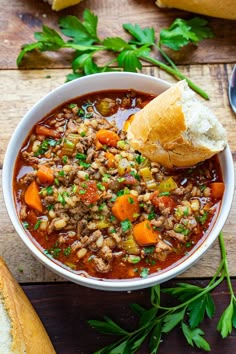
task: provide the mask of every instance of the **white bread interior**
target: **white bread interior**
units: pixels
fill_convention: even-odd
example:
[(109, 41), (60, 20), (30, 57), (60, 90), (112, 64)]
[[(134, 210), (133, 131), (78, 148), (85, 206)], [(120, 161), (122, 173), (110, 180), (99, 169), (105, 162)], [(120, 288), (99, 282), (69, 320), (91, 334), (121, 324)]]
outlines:
[(185, 167), (192, 166), (211, 157), (224, 149), (227, 143), (226, 134), (225, 130), (212, 111), (199, 100), (197, 99), (196, 95), (188, 86), (185, 80), (179, 82), (155, 98), (142, 109), (134, 115), (134, 117), (127, 129), (127, 137), (132, 147), (140, 152), (151, 160), (159, 163), (168, 168), (177, 167)]
[(2, 258), (0, 256), (0, 354), (54, 354), (56, 353), (43, 325), (33, 307), (20, 286), (13, 277)]

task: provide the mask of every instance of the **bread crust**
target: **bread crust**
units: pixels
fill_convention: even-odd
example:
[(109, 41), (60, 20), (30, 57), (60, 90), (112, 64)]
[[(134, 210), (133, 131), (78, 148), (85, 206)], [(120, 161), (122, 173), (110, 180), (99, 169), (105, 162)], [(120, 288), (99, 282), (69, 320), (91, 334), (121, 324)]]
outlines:
[(222, 1), (208, 0), (195, 0), (191, 1), (187, 0), (157, 0), (156, 3), (159, 7), (163, 7), (176, 8), (187, 11), (201, 14), (209, 16), (233, 20), (236, 19), (236, 5), (235, 0), (226, 0)]
[(181, 103), (181, 85), (178, 84), (173, 86), (155, 98), (150, 102), (141, 110), (135, 114), (133, 119), (127, 129), (127, 135), (130, 145), (152, 161), (155, 161), (168, 168), (177, 167), (185, 167), (192, 166), (211, 157), (219, 151), (213, 151), (203, 145), (197, 146), (187, 139), (187, 129)]
[(12, 347), (11, 349), (14, 354), (52, 354), (56, 353), (44, 327), (32, 305), (20, 286), (13, 277), (3, 259), (0, 256), (0, 293), (4, 303), (4, 306), (8, 314), (11, 324)]

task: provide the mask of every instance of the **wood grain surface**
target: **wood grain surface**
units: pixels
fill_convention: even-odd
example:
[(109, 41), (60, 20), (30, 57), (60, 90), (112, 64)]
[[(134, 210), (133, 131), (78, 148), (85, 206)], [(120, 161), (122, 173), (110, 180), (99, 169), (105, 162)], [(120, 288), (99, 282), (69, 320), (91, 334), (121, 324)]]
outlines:
[[(56, 350), (57, 354), (90, 354), (113, 342), (119, 338), (116, 337), (106, 336), (99, 333), (90, 327), (87, 321), (91, 319), (102, 320), (104, 315), (106, 315), (126, 329), (131, 330), (137, 326), (137, 318), (130, 308), (130, 304), (137, 303), (148, 309), (150, 306), (150, 293), (148, 289), (144, 290), (129, 292), (107, 292), (88, 289), (74, 284), (62, 283), (63, 284), (24, 285), (23, 289), (30, 298), (33, 305), (42, 320)], [(229, 303), (229, 294), (225, 283), (222, 283), (212, 294), (216, 307), (216, 312), (214, 318), (204, 320), (201, 329), (206, 333), (206, 339), (209, 343), (213, 354), (235, 354), (236, 338), (234, 331), (227, 339), (223, 340), (216, 329), (220, 316)], [(180, 329), (178, 325), (171, 333), (164, 335), (157, 354), (199, 354), (204, 352), (188, 345)], [(139, 349), (136, 354), (149, 354), (147, 342)], [(199, 286), (206, 286), (209, 280), (195, 280), (190, 283)], [(168, 296), (161, 294), (162, 304), (170, 305)], [(170, 281), (165, 283), (164, 287), (171, 287), (175, 285), (175, 281)], [(236, 279), (233, 284), (236, 288)]]
[[(40, 0), (0, 0), (0, 12), (2, 15), (0, 25), (0, 41), (1, 45), (0, 68), (7, 69), (16, 69), (16, 58), (22, 45), (26, 43), (30, 43), (34, 41), (33, 33), (41, 30), (43, 23), (58, 30), (58, 20), (60, 17), (72, 14), (82, 18), (83, 9), (88, 8), (95, 12), (99, 19), (98, 26), (98, 33), (101, 38), (116, 36), (120, 36), (126, 38), (130, 37), (123, 32), (122, 24), (127, 23), (138, 24), (142, 27), (154, 27), (158, 36), (161, 28), (167, 28), (175, 18), (191, 18), (195, 15), (182, 11), (170, 9), (159, 9), (155, 4), (155, 0), (121, 0), (117, 1), (111, 0), (84, 0), (81, 4), (64, 10), (59, 12), (53, 12), (48, 4)], [(234, 21), (211, 18), (209, 16), (209, 24), (214, 31), (215, 37), (206, 41), (202, 41), (198, 47), (189, 47), (179, 53), (172, 53), (175, 60), (181, 64), (214, 63), (231, 63), (235, 62), (236, 45), (236, 26)], [(70, 50), (62, 56), (57, 53), (51, 53), (36, 55), (30, 55), (23, 63), (23, 68), (63, 68), (69, 66), (71, 55)]]
[[(0, 159), (0, 167), (2, 165), (7, 144), (15, 128), (20, 120), (29, 109), (43, 96), (64, 82), (65, 76), (70, 70), (64, 69), (49, 69), (47, 70), (8, 70), (0, 71), (0, 88), (1, 134)], [(213, 64), (211, 65), (200, 65), (182, 66), (183, 72), (200, 85), (209, 93), (211, 99), (206, 104), (215, 111), (219, 119), (225, 127), (228, 133), (228, 139), (233, 155), (235, 163), (236, 161), (236, 130), (231, 128), (235, 126), (235, 117), (230, 108), (228, 103), (227, 90), (227, 84), (232, 71), (232, 65)], [(1, 214), (0, 212), (0, 230), (4, 230), (0, 238), (0, 250), (2, 255), (18, 281), (23, 282), (38, 282), (57, 281), (61, 279), (43, 266), (33, 257), (15, 232), (7, 214), (1, 192), (0, 197)], [(209, 249), (199, 262), (184, 273), (180, 277), (205, 277), (213, 275), (220, 258), (218, 242), (216, 241), (211, 249)], [(236, 276), (236, 199), (234, 198), (232, 209), (226, 224), (223, 230), (225, 235), (229, 258), (229, 262), (231, 275)], [(164, 72), (152, 67), (147, 67), (142, 71), (144, 73), (174, 82), (173, 78)]]
[[(42, 97), (55, 88), (64, 83), (66, 74), (71, 73), (70, 64), (73, 55), (70, 50), (65, 51), (41, 53), (36, 52), (26, 56), (19, 71), (16, 65), (16, 59), (22, 45), (34, 41), (34, 32), (41, 31), (42, 23), (58, 30), (58, 21), (61, 16), (74, 15), (81, 19), (84, 8), (88, 8), (99, 16), (98, 31), (100, 37), (115, 36), (130, 38), (122, 29), (122, 24), (127, 23), (138, 24), (142, 27), (153, 26), (158, 36), (161, 29), (168, 27), (175, 18), (191, 18), (196, 15), (181, 11), (157, 8), (154, 0), (83, 0), (81, 4), (55, 13), (45, 0), (0, 0), (0, 182), (2, 178), (2, 167), (8, 142), (15, 128), (27, 111)], [(150, 296), (149, 289), (130, 292), (107, 292), (90, 289), (66, 282), (39, 263), (26, 248), (14, 229), (7, 214), (3, 199), (2, 188), (0, 184), (0, 254), (5, 260), (16, 279), (20, 282), (42, 321), (58, 354), (90, 354), (116, 339), (99, 334), (88, 325), (88, 319), (101, 319), (105, 314), (128, 329), (134, 328), (138, 320), (128, 307), (132, 303), (138, 303), (148, 308), (150, 304)], [(206, 104), (213, 109), (227, 131), (228, 138), (236, 170), (236, 135), (235, 116), (229, 106), (227, 92), (228, 84), (236, 58), (236, 21), (207, 18), (216, 37), (201, 42), (198, 47), (190, 46), (178, 53), (169, 53), (186, 75), (208, 92), (210, 99)], [(221, 314), (229, 303), (229, 294), (225, 281), (212, 292), (216, 307), (216, 314), (212, 320), (205, 320), (202, 326), (214, 354), (234, 354), (236, 346), (235, 330), (224, 342), (216, 330), (217, 323)], [(220, 260), (220, 252), (217, 239), (213, 245), (196, 264), (180, 276), (181, 281), (187, 281), (195, 285), (206, 286), (208, 282), (207, 278), (213, 275)], [(235, 195), (229, 217), (223, 229), (227, 250), (231, 277), (236, 277), (236, 195)], [(187, 344), (179, 327), (171, 333), (164, 336), (158, 354), (200, 354), (202, 351)], [(157, 68), (146, 64), (141, 72), (173, 82), (175, 79)], [(110, 57), (103, 53), (97, 57), (98, 63), (102, 63)], [(162, 304), (174, 305), (166, 295), (162, 294)], [(148, 354), (148, 348), (146, 343), (136, 354)], [(175, 279), (162, 285), (164, 287), (172, 287), (179, 279)], [(232, 278), (233, 285), (236, 290), (236, 279)], [(157, 52), (157, 57), (161, 59)]]

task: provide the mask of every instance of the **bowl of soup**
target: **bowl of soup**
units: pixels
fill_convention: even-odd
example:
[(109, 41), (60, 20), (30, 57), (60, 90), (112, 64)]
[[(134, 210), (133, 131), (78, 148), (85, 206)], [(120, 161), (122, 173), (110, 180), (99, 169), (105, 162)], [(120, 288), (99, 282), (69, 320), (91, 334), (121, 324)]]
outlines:
[(5, 203), (11, 220), (18, 234), (26, 246), (39, 261), (54, 272), (66, 279), (84, 286), (105, 290), (133, 290), (147, 287), (163, 282), (176, 276), (194, 264), (203, 255), (216, 239), (228, 216), (232, 200), (234, 186), (233, 163), (229, 147), (216, 156), (190, 168), (167, 169), (159, 164), (148, 159), (129, 145), (124, 127), (134, 114), (141, 109), (156, 96), (170, 87), (168, 82), (142, 74), (130, 73), (104, 73), (81, 78), (65, 84), (51, 92), (32, 107), (18, 125), (9, 143), (5, 157), (3, 169), (3, 187)]

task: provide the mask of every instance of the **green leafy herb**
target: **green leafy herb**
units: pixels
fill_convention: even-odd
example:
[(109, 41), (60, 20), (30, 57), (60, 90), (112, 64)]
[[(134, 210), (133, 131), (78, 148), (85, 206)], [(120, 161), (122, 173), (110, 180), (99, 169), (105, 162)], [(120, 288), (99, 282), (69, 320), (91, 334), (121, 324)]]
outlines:
[(63, 250), (63, 254), (66, 256), (69, 256), (71, 253), (71, 247), (69, 246)]
[(23, 221), (22, 224), (24, 228), (28, 229), (29, 225), (30, 224), (26, 221)]
[[(83, 14), (83, 21), (79, 20), (76, 16), (69, 15), (59, 19), (59, 26), (63, 36), (69, 38), (65, 41), (56, 30), (43, 25), (42, 32), (35, 32), (34, 36), (37, 42), (23, 45), (22, 49), (17, 58), (17, 65), (20, 65), (24, 56), (34, 50), (43, 51), (58, 51), (59, 49), (68, 48), (74, 50), (75, 54), (72, 64), (73, 72), (66, 77), (68, 81), (75, 79), (82, 76), (101, 72), (122, 70), (126, 71), (135, 72), (141, 70), (144, 62), (153, 64), (172, 75), (178, 79), (186, 79), (190, 87), (208, 100), (208, 96), (204, 91), (182, 74), (171, 59), (163, 49), (163, 46), (168, 47), (174, 50), (179, 50), (190, 43), (196, 45), (203, 39), (212, 38), (213, 34), (211, 30), (208, 26), (208, 21), (198, 17), (189, 20), (177, 19), (171, 24), (169, 28), (161, 30), (159, 39), (156, 39), (156, 34), (152, 27), (141, 28), (138, 24), (123, 24), (123, 29), (132, 37), (128, 41), (119, 37), (108, 37), (104, 39), (99, 38), (97, 33), (98, 17), (86, 8)], [(102, 66), (98, 66), (95, 57), (99, 51), (108, 52), (113, 52), (114, 59), (110, 60)], [(167, 63), (160, 61), (155, 58), (155, 51), (157, 48)], [(91, 114), (83, 112), (83, 118), (90, 118)], [(141, 163), (142, 157), (137, 157), (136, 162)]]
[(38, 219), (34, 226), (34, 230), (37, 230), (39, 227), (42, 221), (41, 219)]
[[(139, 324), (134, 330), (128, 331), (124, 329), (110, 319), (104, 316), (104, 321), (96, 321), (92, 320), (88, 323), (101, 333), (117, 335), (120, 339), (96, 352), (96, 354), (106, 354), (115, 353), (119, 354), (134, 353), (141, 347), (144, 341), (148, 340), (150, 353), (156, 354), (160, 345), (163, 334), (169, 334), (175, 327), (180, 325), (183, 335), (188, 343), (191, 347), (196, 347), (205, 351), (210, 351), (210, 346), (204, 337), (205, 333), (199, 327), (205, 317), (212, 318), (215, 313), (215, 305), (210, 292), (214, 289), (226, 278), (230, 294), (230, 303), (222, 314), (218, 323), (217, 328), (223, 339), (231, 334), (233, 328), (236, 328), (236, 298), (233, 291), (229, 273), (226, 251), (222, 232), (219, 237), (222, 259), (215, 274), (206, 287), (201, 287), (186, 283), (178, 283), (174, 288), (161, 288), (160, 284), (151, 288), (150, 300), (152, 306), (148, 309), (136, 304), (132, 304), (131, 308), (139, 318)], [(161, 303), (161, 293), (165, 293), (176, 298), (179, 303), (172, 307), (163, 307)], [(140, 276), (147, 277), (149, 268), (143, 268)], [(149, 252), (150, 246), (144, 248), (146, 254)]]
[(132, 224), (131, 224), (130, 220), (126, 219), (127, 220), (121, 221), (121, 227), (123, 232), (126, 232), (131, 229)]

